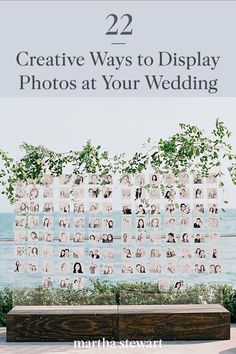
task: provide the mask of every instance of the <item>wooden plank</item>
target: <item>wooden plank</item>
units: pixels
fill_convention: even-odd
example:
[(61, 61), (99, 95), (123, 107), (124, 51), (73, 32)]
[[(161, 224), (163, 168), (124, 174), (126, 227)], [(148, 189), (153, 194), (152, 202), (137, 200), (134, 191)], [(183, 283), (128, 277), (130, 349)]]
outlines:
[(47, 305), (43, 306), (16, 306), (8, 313), (11, 315), (25, 315), (30, 314), (28, 315), (41, 314), (56, 314), (54, 315), (63, 314), (103, 314), (116, 313), (117, 311), (117, 305), (63, 305), (65, 306), (57, 305)]
[(230, 339), (230, 313), (220, 305), (198, 305), (157, 305), (143, 306), (139, 308), (135, 308), (135, 306), (119, 306), (119, 336), (121, 340), (129, 339), (130, 340), (218, 340), (223, 340)]
[(154, 313), (197, 313), (201, 312), (208, 313), (213, 312), (224, 313), (228, 313), (228, 312), (224, 307), (219, 304), (192, 304), (184, 305), (180, 304), (182, 305), (119, 305), (118, 310), (119, 308), (119, 313)]
[(165, 325), (163, 329), (163, 339), (166, 340), (174, 339), (177, 340), (225, 340), (230, 339), (230, 315), (226, 313), (206, 313), (202, 312), (202, 313), (187, 314), (183, 315), (177, 314), (167, 315), (164, 320)]
[(40, 306), (38, 308), (34, 306), (31, 312), (31, 306), (27, 308), (14, 308), (7, 316), (7, 341), (26, 342), (31, 342), (38, 341), (42, 342), (51, 341), (63, 341), (86, 340), (96, 340), (104, 338), (108, 340), (116, 340), (118, 335), (118, 314), (116, 306), (107, 307), (93, 306), (89, 308), (84, 306), (80, 306), (76, 308), (64, 307), (60, 309), (59, 307), (48, 309), (48, 307), (44, 309)]

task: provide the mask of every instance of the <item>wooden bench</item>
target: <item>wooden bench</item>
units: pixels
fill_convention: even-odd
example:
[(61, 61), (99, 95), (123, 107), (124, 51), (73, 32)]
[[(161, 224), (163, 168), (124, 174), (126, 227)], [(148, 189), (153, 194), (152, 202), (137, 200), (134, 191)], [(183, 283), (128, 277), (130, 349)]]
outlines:
[(228, 311), (220, 305), (214, 305), (110, 305), (56, 306), (16, 306), (7, 315), (7, 342), (45, 341), (103, 340), (103, 338), (107, 340), (201, 340), (225, 340), (230, 339), (230, 315)]
[(130, 340), (156, 340), (160, 339), (165, 340), (223, 340), (230, 339), (230, 314), (223, 306), (216, 304), (212, 305), (137, 305), (119, 306), (119, 336), (121, 340), (129, 339)]
[(116, 305), (93, 305), (89, 306), (86, 305), (82, 306), (15, 306), (7, 315), (6, 325), (7, 329), (7, 341), (28, 342), (40, 341), (44, 342), (49, 341), (57, 341), (90, 340), (97, 340), (104, 337), (108, 340), (112, 340), (118, 336), (118, 314)]

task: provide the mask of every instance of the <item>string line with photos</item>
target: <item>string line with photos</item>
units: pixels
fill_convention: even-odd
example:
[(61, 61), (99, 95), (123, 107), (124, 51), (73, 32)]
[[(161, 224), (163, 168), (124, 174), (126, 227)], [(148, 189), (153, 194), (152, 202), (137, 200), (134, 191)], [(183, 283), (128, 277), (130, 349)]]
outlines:
[[(106, 183), (102, 184), (97, 174), (81, 175), (64, 175), (57, 177), (45, 174), (41, 186), (30, 182), (26, 184), (19, 182), (16, 189), (17, 201), (15, 205), (14, 235), (15, 251), (12, 269), (16, 280), (20, 278), (30, 285), (40, 284), (47, 288), (55, 287), (81, 289), (87, 284), (90, 278), (108, 279), (114, 281), (153, 281), (163, 285), (172, 285), (178, 289), (184, 286), (190, 280), (203, 281), (213, 276), (217, 280), (222, 270), (219, 228), (219, 194), (217, 176), (213, 174), (203, 178), (200, 173), (191, 174), (183, 173), (180, 177), (181, 186), (177, 186), (174, 176), (170, 173), (160, 176), (155, 173), (143, 173), (134, 175), (125, 174), (121, 175), (110, 174), (104, 177)], [(160, 180), (164, 187), (160, 189)]]

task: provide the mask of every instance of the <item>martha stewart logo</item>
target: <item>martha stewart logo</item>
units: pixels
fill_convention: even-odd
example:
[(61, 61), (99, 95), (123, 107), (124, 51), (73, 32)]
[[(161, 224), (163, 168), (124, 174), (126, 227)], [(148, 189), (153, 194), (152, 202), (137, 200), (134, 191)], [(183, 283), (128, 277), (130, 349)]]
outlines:
[(91, 340), (93, 341), (87, 340), (86, 341), (80, 340), (74, 340), (74, 348), (77, 349), (81, 349), (100, 348), (115, 348), (119, 347), (124, 348), (162, 348), (162, 340), (131, 340), (111, 341), (105, 340), (105, 338), (101, 339), (103, 340)]

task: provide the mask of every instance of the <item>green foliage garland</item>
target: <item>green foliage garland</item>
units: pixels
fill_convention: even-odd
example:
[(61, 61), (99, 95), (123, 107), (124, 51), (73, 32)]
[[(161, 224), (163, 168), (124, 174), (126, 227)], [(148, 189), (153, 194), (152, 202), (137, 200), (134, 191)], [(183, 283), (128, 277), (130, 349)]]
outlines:
[[(11, 204), (15, 202), (15, 191), (16, 183), (20, 181), (25, 182), (32, 181), (37, 184), (41, 183), (44, 174), (48, 173), (54, 176), (59, 176), (63, 174), (66, 169), (70, 169), (73, 174), (79, 175), (85, 173), (97, 173), (101, 178), (101, 184), (106, 183), (102, 177), (111, 172), (128, 173), (132, 174), (144, 172), (150, 165), (154, 171), (162, 176), (166, 173), (172, 171), (178, 183), (178, 178), (182, 172), (187, 172), (192, 173), (197, 171), (204, 176), (208, 176), (209, 172), (213, 169), (217, 169), (217, 175), (221, 177), (223, 175), (222, 168), (222, 163), (223, 159), (228, 161), (228, 171), (234, 184), (236, 184), (236, 155), (232, 152), (232, 147), (228, 140), (232, 133), (226, 128), (223, 122), (217, 119), (214, 128), (209, 137), (205, 135), (204, 131), (193, 125), (180, 123), (178, 132), (167, 139), (161, 139), (155, 143), (151, 142), (149, 138), (143, 148), (144, 152), (136, 152), (131, 159), (126, 159), (125, 154), (117, 155), (110, 157), (107, 151), (103, 151), (100, 146), (93, 146), (89, 140), (80, 151), (71, 151), (64, 153), (55, 152), (40, 145), (36, 146), (24, 143), (20, 146), (25, 155), (17, 162), (5, 152), (0, 149), (0, 161), (2, 161), (2, 167), (0, 170), (0, 183), (2, 186), (2, 193), (6, 195)], [(164, 187), (162, 181), (159, 186), (162, 190)], [(219, 181), (222, 188), (224, 186), (223, 182)]]

